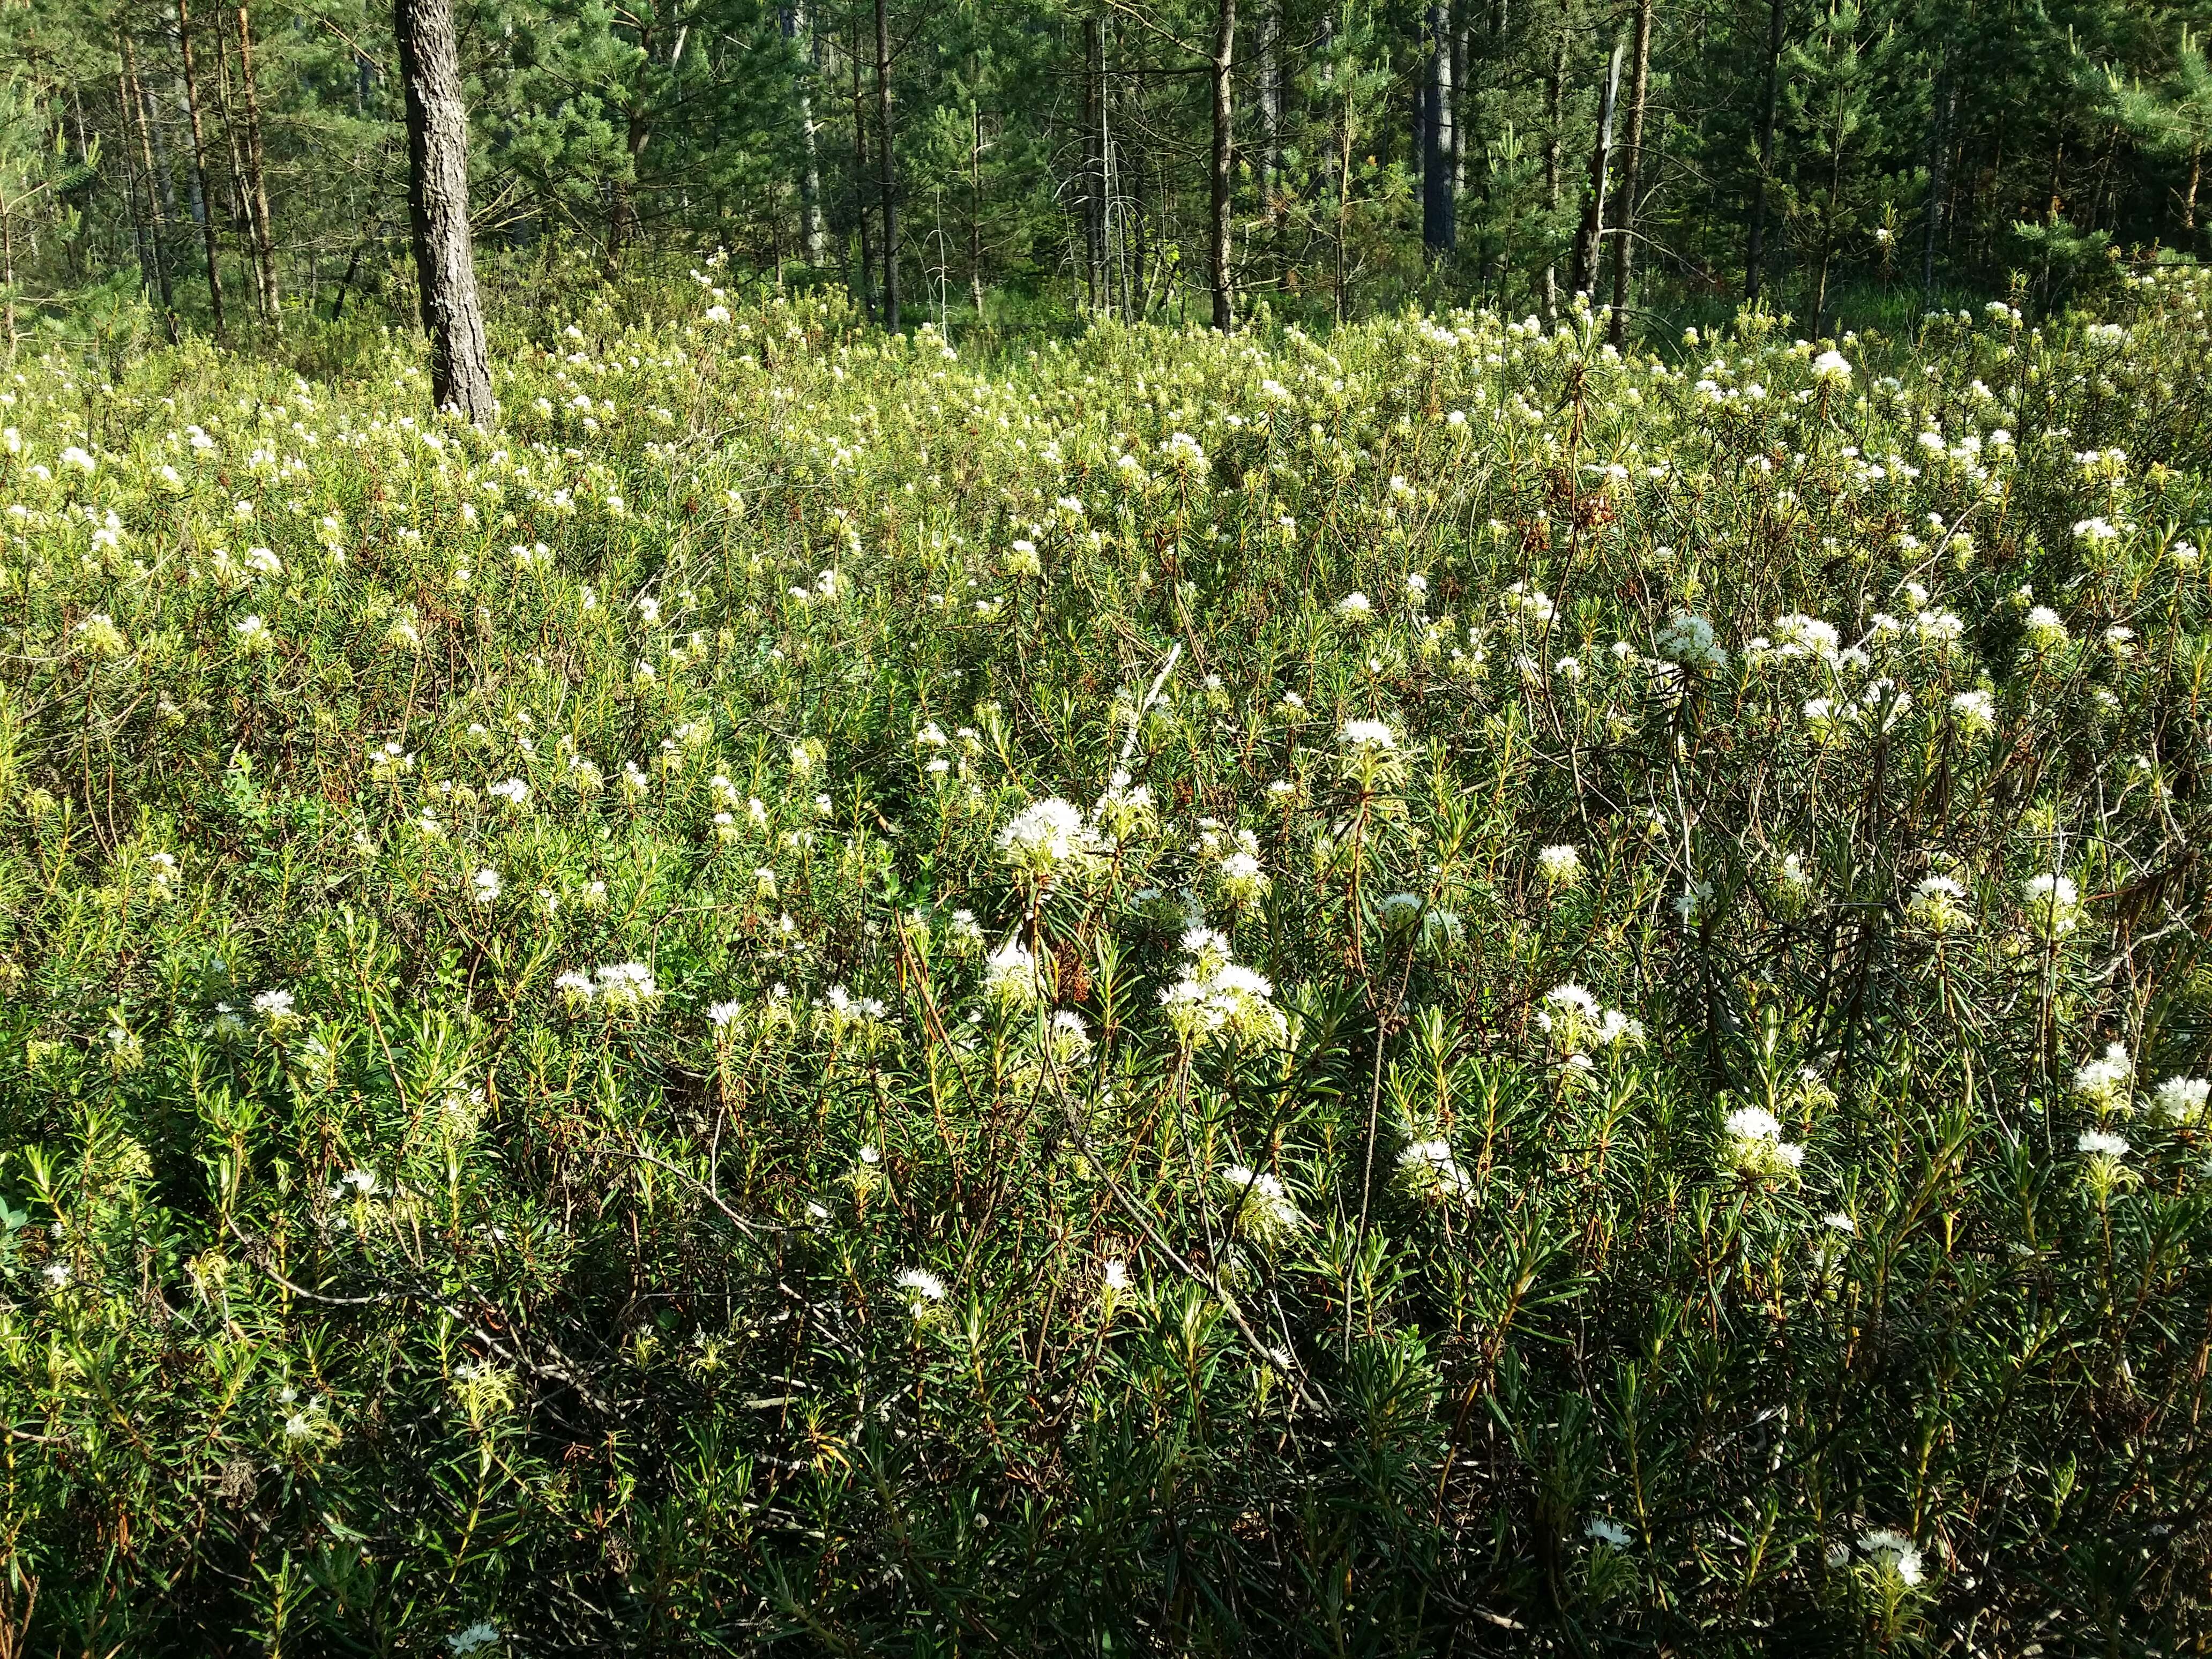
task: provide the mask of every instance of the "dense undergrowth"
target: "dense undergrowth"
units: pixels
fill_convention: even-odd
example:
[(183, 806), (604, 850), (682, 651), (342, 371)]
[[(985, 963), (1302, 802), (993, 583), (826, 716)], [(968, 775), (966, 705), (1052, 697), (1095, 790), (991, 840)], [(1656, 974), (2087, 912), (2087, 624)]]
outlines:
[(9, 376), (0, 468), (0, 1383), (9, 1652), (1127, 1651), (2175, 1652), (2207, 1628), (2207, 764), (2208, 282), (2172, 267), (2133, 279), (2106, 317), (2029, 327), (2008, 307), (1930, 320), (1917, 341), (1796, 342), (1771, 317), (1620, 360), (1591, 335), (1473, 313), (1257, 338), (1115, 327), (979, 366), (927, 332), (885, 342), (827, 299), (730, 311), (702, 278), (676, 320), (620, 322), (604, 300), (509, 335), (494, 432), (439, 422), (404, 348), (329, 386), (192, 346), (100, 370), (27, 360)]

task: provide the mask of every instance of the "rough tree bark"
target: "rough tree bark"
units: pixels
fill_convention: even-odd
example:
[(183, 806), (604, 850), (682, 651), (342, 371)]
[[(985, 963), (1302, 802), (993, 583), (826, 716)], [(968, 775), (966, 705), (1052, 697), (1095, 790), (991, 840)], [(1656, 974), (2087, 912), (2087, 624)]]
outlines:
[(1751, 211), (1746, 265), (1746, 299), (1755, 301), (1759, 296), (1765, 254), (1768, 192), (1777, 125), (1785, 0), (1771, 0), (1766, 79), (1759, 125), (1758, 170)]
[(226, 334), (213, 198), (209, 185), (205, 138), (199, 100), (198, 82), (187, 0), (175, 0), (183, 76), (192, 146), (194, 193), (202, 204), (201, 222), (213, 327), (219, 339)]
[(896, 193), (896, 188), (890, 67), (890, 41), (885, 0), (875, 0), (876, 71), (883, 246), (883, 285), (884, 326), (889, 333), (899, 333), (901, 325)]
[(1634, 40), (1626, 152), (1624, 155), (1613, 262), (1613, 287), (1608, 337), (1617, 349), (1625, 344), (1625, 316), (1630, 301), (1634, 259), (1634, 228), (1642, 173), (1643, 145), (1649, 82), (1650, 51), (1653, 10), (1652, 0), (1638, 0)]
[(1234, 327), (1231, 221), (1233, 146), (1233, 52), (1237, 0), (1219, 0), (1213, 57), (1211, 63), (1212, 118), (1212, 183), (1209, 234), (1212, 322), (1216, 329), (1226, 332)]
[(252, 46), (248, 7), (242, 0), (236, 7), (240, 80), (246, 113), (246, 194), (251, 212), (254, 241), (268, 316), (273, 330), (282, 334), (281, 295), (267, 189), (264, 152), (252, 52)]
[(1449, 7), (1440, 0), (1431, 0), (1426, 13), (1428, 60), (1425, 92), (1423, 171), (1423, 230), (1425, 245), (1431, 255), (1443, 255), (1455, 247), (1455, 148), (1452, 39)]
[(474, 268), (468, 210), (467, 114), (463, 100), (452, 0), (394, 0), (395, 31), (404, 93), (410, 157), (410, 218), (422, 320), (430, 339), (433, 392), (439, 408), (453, 407), (478, 426), (489, 425), (495, 413), (489, 367), (489, 351)]

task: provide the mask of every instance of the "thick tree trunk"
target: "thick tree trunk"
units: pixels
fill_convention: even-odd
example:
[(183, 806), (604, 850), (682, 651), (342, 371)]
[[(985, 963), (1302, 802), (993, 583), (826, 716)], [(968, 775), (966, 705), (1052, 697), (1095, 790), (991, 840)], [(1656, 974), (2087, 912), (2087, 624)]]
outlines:
[(1649, 81), (1650, 49), (1653, 15), (1652, 0), (1638, 0), (1630, 94), (1629, 124), (1624, 157), (1613, 252), (1613, 286), (1607, 337), (1617, 349), (1625, 344), (1625, 318), (1630, 301), (1634, 259), (1634, 227), (1642, 180), (1642, 157)]
[(1622, 64), (1623, 46), (1616, 44), (1610, 56), (1605, 80), (1601, 85), (1597, 121), (1589, 168), (1589, 195), (1577, 240), (1574, 276), (1574, 293), (1594, 298), (1604, 228), (1605, 205), (1609, 183), (1613, 124)]
[(479, 427), (489, 424), (495, 414), (489, 368), (489, 351), (474, 268), (469, 210), (467, 129), (452, 0), (395, 0), (395, 31), (404, 93), (410, 157), (410, 219), (422, 321), (430, 340), (433, 392), (441, 410), (451, 406)]
[(247, 177), (246, 185), (268, 316), (273, 329), (282, 334), (281, 295), (267, 190), (264, 151), (252, 52), (252, 44), (247, 4), (242, 0), (236, 7), (240, 80), (245, 106)]
[(1746, 300), (1755, 301), (1759, 299), (1763, 276), (1769, 187), (1777, 127), (1780, 72), (1786, 0), (1771, 0), (1765, 84), (1759, 121), (1758, 169), (1750, 216), (1746, 263)]
[(194, 196), (202, 207), (199, 213), (210, 303), (211, 324), (218, 339), (226, 335), (213, 195), (210, 185), (204, 123), (200, 108), (198, 82), (187, 0), (175, 0), (183, 78), (192, 147)]
[(135, 47), (126, 30), (120, 36), (122, 114), (127, 136), (135, 136), (144, 193), (148, 246), (154, 289), (159, 298), (167, 337), (173, 345), (179, 341), (179, 332), (163, 235), (165, 226), (161, 195), (156, 182), (155, 164), (143, 90), (138, 79)]
[(1233, 52), (1237, 0), (1218, 0), (1212, 74), (1212, 137), (1209, 242), (1212, 326), (1226, 332), (1234, 327), (1231, 224), (1233, 143)]
[(884, 327), (894, 335), (901, 331), (896, 189), (889, 37), (886, 0), (875, 0), (876, 86), (879, 155), (879, 179), (883, 232), (883, 285)]
[(1425, 244), (1431, 255), (1443, 255), (1455, 247), (1455, 150), (1450, 9), (1443, 0), (1431, 0), (1426, 10), (1427, 65), (1425, 94), (1423, 173), (1423, 233)]

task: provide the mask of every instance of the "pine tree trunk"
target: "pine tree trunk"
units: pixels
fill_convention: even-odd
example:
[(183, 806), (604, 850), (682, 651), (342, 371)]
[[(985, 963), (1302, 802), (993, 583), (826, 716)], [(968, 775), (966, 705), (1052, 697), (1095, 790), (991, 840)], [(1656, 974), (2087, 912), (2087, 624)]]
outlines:
[(896, 189), (886, 0), (875, 0), (876, 75), (883, 235), (883, 285), (884, 327), (894, 335), (902, 330), (896, 194)]
[(977, 102), (971, 97), (969, 104), (971, 137), (969, 178), (969, 256), (971, 295), (978, 324), (982, 323), (985, 314), (984, 287), (981, 276), (981, 254), (980, 159), (982, 147), (980, 129), (980, 110)]
[(12, 217), (7, 210), (4, 199), (0, 199), (0, 288), (5, 290), (4, 318), (9, 362), (11, 367), (15, 362), (19, 338), (13, 258), (14, 244)]
[(172, 163), (160, 114), (159, 102), (151, 88), (138, 77), (134, 68), (133, 79), (138, 82), (142, 120), (149, 138), (165, 224), (175, 221), (179, 210)]
[(1928, 197), (1923, 216), (1921, 280), (1923, 309), (1932, 306), (1935, 281), (1935, 257), (1944, 212), (1949, 143), (1948, 131), (1952, 97), (1951, 72), (1948, 58), (1939, 73), (1931, 102)]
[(226, 334), (213, 198), (209, 184), (204, 131), (199, 101), (198, 83), (187, 0), (176, 0), (179, 40), (192, 146), (194, 191), (203, 207), (200, 216), (213, 327), (219, 339)]
[(1103, 61), (1103, 31), (1097, 18), (1087, 19), (1084, 25), (1085, 60), (1084, 87), (1085, 246), (1086, 283), (1089, 304), (1095, 313), (1107, 303), (1105, 263), (1105, 93)]
[(235, 9), (239, 39), (240, 74), (245, 106), (247, 174), (246, 188), (258, 259), (262, 270), (262, 283), (270, 327), (282, 335), (281, 295), (267, 190), (264, 152), (252, 53), (252, 38), (247, 5), (241, 0)]
[(163, 240), (164, 219), (161, 193), (155, 181), (155, 159), (146, 116), (145, 102), (137, 76), (135, 47), (126, 29), (119, 36), (122, 81), (118, 89), (125, 101), (121, 113), (126, 135), (135, 136), (139, 151), (140, 175), (143, 184), (148, 246), (155, 290), (159, 298), (166, 335), (173, 345), (180, 338)]
[(118, 51), (117, 77), (118, 120), (123, 124), (120, 179), (132, 235), (135, 256), (141, 270), (141, 289), (150, 307), (157, 295), (148, 240), (137, 167), (128, 142), (130, 100)]
[(439, 408), (453, 408), (478, 426), (489, 426), (495, 414), (489, 368), (489, 351), (474, 268), (469, 207), (467, 112), (463, 100), (452, 0), (395, 0), (395, 31), (404, 93), (410, 157), (410, 219), (422, 321), (430, 340), (433, 393)]
[(1233, 141), (1233, 52), (1237, 0), (1218, 0), (1212, 76), (1212, 131), (1210, 221), (1210, 270), (1212, 326), (1226, 332), (1234, 327), (1231, 226)]
[(1261, 138), (1257, 180), (1262, 220), (1272, 228), (1279, 222), (1278, 196), (1281, 186), (1283, 93), (1279, 45), (1281, 0), (1263, 0), (1257, 23), (1255, 50)]
[(787, 39), (793, 42), (805, 55), (805, 62), (796, 73), (795, 88), (802, 147), (802, 162), (799, 183), (801, 234), (808, 264), (819, 268), (826, 260), (826, 233), (821, 201), (821, 176), (817, 130), (812, 110), (812, 76), (818, 65), (818, 56), (805, 0), (794, 0), (781, 9), (781, 19)]
[(1452, 92), (1450, 118), (1452, 138), (1450, 158), (1451, 184), (1455, 202), (1463, 198), (1467, 185), (1466, 158), (1468, 145), (1471, 27), (1467, 20), (1471, 0), (1460, 0), (1456, 16), (1450, 3), (1444, 7), (1451, 40), (1450, 67)]
[(1762, 283), (1768, 199), (1768, 190), (1777, 127), (1785, 0), (1771, 0), (1766, 79), (1759, 122), (1758, 171), (1751, 210), (1746, 264), (1746, 299), (1757, 301)]
[(1597, 123), (1589, 169), (1589, 196), (1577, 241), (1574, 280), (1575, 295), (1594, 298), (1604, 228), (1604, 208), (1609, 184), (1613, 122), (1622, 64), (1623, 46), (1616, 43), (1610, 56), (1606, 78), (1601, 87)]
[(857, 15), (853, 23), (848, 59), (854, 128), (853, 196), (860, 273), (859, 293), (865, 316), (872, 325), (877, 316), (874, 253), (869, 231), (867, 137)]
[(1425, 244), (1431, 255), (1445, 254), (1455, 246), (1455, 204), (1453, 193), (1453, 94), (1449, 7), (1441, 0), (1431, 0), (1426, 14), (1428, 58), (1425, 99), (1423, 171), (1423, 229)]
[(1618, 350), (1625, 344), (1625, 318), (1630, 302), (1634, 259), (1634, 228), (1641, 181), (1643, 146), (1649, 82), (1650, 49), (1653, 13), (1652, 0), (1638, 0), (1630, 94), (1629, 123), (1624, 158), (1613, 253), (1613, 287), (1607, 337)]
[[(1564, 21), (1555, 38), (1547, 93), (1547, 137), (1545, 155), (1546, 204), (1548, 215), (1556, 216), (1560, 204), (1565, 82), (1567, 42)], [(1558, 312), (1557, 257), (1548, 259), (1542, 275), (1542, 294), (1546, 318), (1555, 318)]]
[(215, 82), (217, 107), (228, 153), (228, 191), (232, 232), (239, 245), (251, 285), (256, 315), (266, 315), (270, 300), (264, 284), (264, 270), (257, 257), (245, 181), (246, 175), (238, 125), (232, 114), (230, 91), (230, 77), (222, 11), (217, 6), (211, 17), (216, 58)]

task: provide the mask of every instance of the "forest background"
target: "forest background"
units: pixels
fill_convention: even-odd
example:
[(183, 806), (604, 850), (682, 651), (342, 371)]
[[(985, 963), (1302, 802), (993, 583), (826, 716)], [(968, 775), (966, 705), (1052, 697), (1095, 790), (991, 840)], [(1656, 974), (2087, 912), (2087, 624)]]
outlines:
[[(579, 256), (611, 276), (726, 250), (738, 284), (846, 287), (876, 321), (963, 333), (1073, 325), (1088, 313), (1233, 324), (1257, 311), (1310, 325), (1422, 303), (1553, 313), (1577, 290), (1671, 329), (1764, 298), (1817, 333), (1836, 321), (1889, 323), (2020, 281), (2033, 305), (2087, 295), (2126, 250), (2196, 249), (2201, 173), (2212, 116), (2200, 7), (2121, 0), (1457, 1), (1193, 0), (1002, 3), (489, 0), (456, 8), (477, 257), (494, 293), (543, 296)], [(0, 12), (0, 270), (10, 349), (43, 330), (89, 331), (116, 344), (189, 327), (235, 338), (322, 319), (367, 331), (409, 313), (405, 131), (390, 9), (375, 3), (103, 5), (15, 0)], [(344, 327), (308, 329), (319, 350), (343, 349)]]

